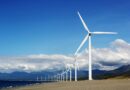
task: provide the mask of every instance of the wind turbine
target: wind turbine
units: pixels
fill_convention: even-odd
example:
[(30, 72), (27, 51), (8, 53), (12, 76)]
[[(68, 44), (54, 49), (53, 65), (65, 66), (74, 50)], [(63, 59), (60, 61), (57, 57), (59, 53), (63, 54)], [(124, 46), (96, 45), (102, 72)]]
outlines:
[(79, 70), (79, 68), (76, 58), (76, 54), (74, 57), (74, 62), (75, 74), (75, 81), (77, 81), (77, 70)]
[(71, 83), (72, 80), (72, 69), (73, 65), (72, 64), (68, 64), (67, 63), (66, 68), (69, 73), (69, 77)]
[(61, 79), (62, 83), (64, 81), (63, 77), (64, 79), (63, 73), (61, 73)]
[(62, 75), (58, 74), (58, 81), (62, 82), (61, 81), (61, 76)]
[(79, 12), (77, 12), (80, 19), (85, 29), (88, 33), (85, 38), (84, 38), (82, 42), (78, 48), (75, 53), (76, 56), (77, 54), (81, 48), (85, 43), (88, 39), (88, 44), (89, 58), (89, 80), (92, 80), (92, 57), (91, 52), (92, 54), (91, 49), (91, 37), (92, 35), (103, 34), (118, 34), (115, 32), (90, 32), (90, 31), (87, 26)]
[(62, 75), (63, 77), (63, 81), (65, 81), (65, 73), (63, 71)]
[(68, 71), (65, 71), (66, 81), (67, 83), (68, 79)]

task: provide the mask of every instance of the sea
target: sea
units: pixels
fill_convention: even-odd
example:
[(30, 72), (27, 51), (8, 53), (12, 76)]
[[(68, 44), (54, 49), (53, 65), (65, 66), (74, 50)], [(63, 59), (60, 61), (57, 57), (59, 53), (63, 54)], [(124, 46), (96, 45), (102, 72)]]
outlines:
[(10, 88), (22, 86), (26, 86), (36, 84), (44, 83), (48, 83), (49, 82), (39, 81), (0, 81), (0, 89), (6, 88)]

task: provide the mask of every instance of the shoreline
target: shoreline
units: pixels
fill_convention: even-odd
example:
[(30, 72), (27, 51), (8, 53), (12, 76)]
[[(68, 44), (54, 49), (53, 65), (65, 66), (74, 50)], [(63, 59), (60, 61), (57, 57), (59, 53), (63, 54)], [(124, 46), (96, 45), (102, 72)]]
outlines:
[(36, 82), (38, 83), (33, 83), (22, 85), (17, 85), (13, 86), (11, 85), (6, 87), (0, 88), (0, 90), (12, 90), (13, 89), (14, 90), (14, 88), (18, 88), (31, 86), (43, 84), (54, 83), (52, 82)]

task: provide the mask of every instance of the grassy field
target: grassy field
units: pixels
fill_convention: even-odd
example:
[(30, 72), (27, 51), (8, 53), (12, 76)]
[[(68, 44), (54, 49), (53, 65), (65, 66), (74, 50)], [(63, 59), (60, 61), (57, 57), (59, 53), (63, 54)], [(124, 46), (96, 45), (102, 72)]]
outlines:
[(54, 83), (42, 84), (30, 86), (15, 88), (9, 90), (130, 90), (130, 79), (120, 79), (118, 80), (94, 80), (90, 81), (86, 80), (87, 81), (70, 82), (60, 82)]

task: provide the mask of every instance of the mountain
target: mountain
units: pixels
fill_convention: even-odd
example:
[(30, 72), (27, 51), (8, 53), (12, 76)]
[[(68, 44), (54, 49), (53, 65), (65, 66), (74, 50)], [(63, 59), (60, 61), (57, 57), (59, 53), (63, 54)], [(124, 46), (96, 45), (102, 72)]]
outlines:
[[(103, 79), (116, 78), (130, 78), (130, 65), (124, 65), (114, 70), (107, 71), (97, 70), (99, 69), (96, 70), (91, 71), (93, 72), (93, 79)], [(79, 71), (78, 74), (79, 72), (78, 79), (80, 80), (84, 80), (88, 79), (88, 71)]]
[[(52, 76), (58, 74), (56, 73), (60, 73), (63, 71), (42, 71), (40, 72), (33, 72), (29, 73), (25, 72), (21, 72), (5, 73), (0, 73), (0, 80), (36, 80), (37, 78), (38, 76), (40, 80), (41, 76), (43, 78), (48, 76)], [(117, 77), (120, 78), (118, 77), (122, 78), (120, 77), (126, 78), (130, 78), (130, 65), (126, 65), (122, 66), (117, 69), (109, 71), (97, 70), (99, 69), (93, 70), (93, 78), (96, 79), (102, 79), (115, 78)], [(78, 72), (78, 79), (80, 80), (84, 80), (88, 79), (88, 71), (80, 70)], [(72, 70), (72, 77), (74, 80), (74, 70)]]
[[(78, 80), (84, 80), (88, 79), (88, 71), (85, 71), (81, 70), (83, 71), (78, 71)], [(96, 69), (92, 71), (93, 73), (93, 77), (95, 80), (97, 75), (98, 76), (102, 75), (108, 71), (102, 70), (100, 70)]]
[(44, 71), (40, 72), (33, 72), (29, 73), (25, 72), (20, 72), (6, 73), (0, 73), (0, 80), (36, 80), (37, 78), (38, 76), (40, 80), (41, 76), (43, 78), (46, 76), (50, 75), (54, 75), (56, 73), (52, 72), (48, 71), (50, 72)]
[[(43, 71), (39, 72), (33, 72), (29, 73), (25, 72), (20, 72), (6, 73), (0, 73), (0, 80), (36, 80), (37, 78), (38, 76), (40, 80), (42, 76), (43, 80), (45, 76), (46, 77), (51, 76), (58, 74), (56, 73), (60, 73), (63, 71)], [(85, 79), (87, 79), (88, 73), (88, 71), (80, 70), (78, 72), (78, 78), (82, 80)], [(97, 75), (105, 73), (106, 71), (97, 70), (93, 70), (93, 74), (94, 76)], [(76, 71), (72, 70), (72, 78), (74, 81), (74, 72)], [(68, 75), (69, 77), (69, 72)]]
[(108, 71), (102, 74), (95, 76), (97, 79), (103, 79), (116, 78), (130, 78), (130, 65), (125, 65), (123, 66), (122, 66), (114, 70)]

